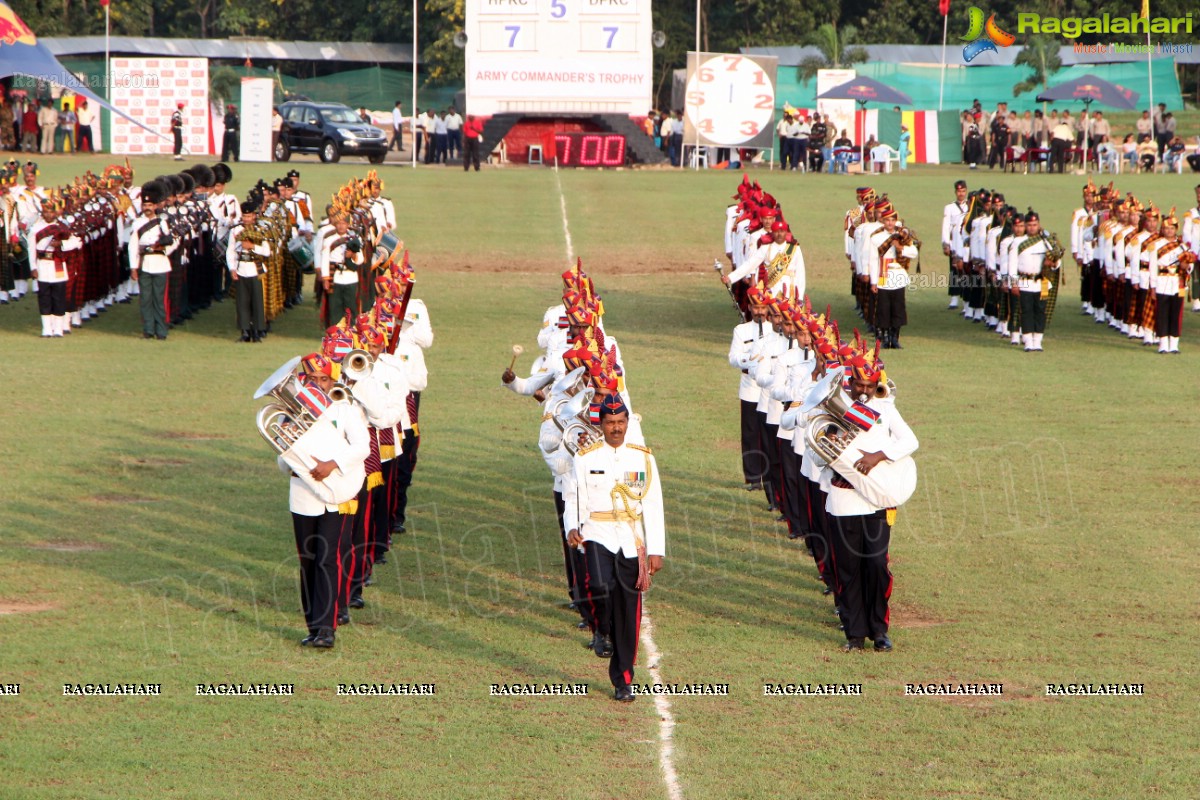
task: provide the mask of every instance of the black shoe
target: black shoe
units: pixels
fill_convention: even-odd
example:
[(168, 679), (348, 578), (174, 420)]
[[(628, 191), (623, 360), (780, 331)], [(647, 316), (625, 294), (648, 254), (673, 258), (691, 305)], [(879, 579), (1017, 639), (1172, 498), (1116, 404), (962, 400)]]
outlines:
[(365, 607), (365, 602), (361, 595), (354, 595), (349, 602), (349, 607), (355, 609), (361, 609)]
[(614, 694), (614, 699), (619, 702), (628, 703), (634, 702), (635, 696), (631, 688), (627, 686), (622, 687), (616, 687)]
[(310, 633), (308, 636), (300, 641), (300, 646), (305, 647), (312, 646), (315, 639), (316, 639), (316, 635)]
[(322, 648), (324, 649), (333, 648), (335, 643), (335, 635), (331, 632), (324, 634), (320, 634), (314, 637), (312, 641), (311, 646), (315, 648)]
[(164, 341), (167, 339), (167, 335), (159, 335), (155, 337), (157, 340)]
[(865, 649), (864, 640), (863, 638), (852, 638), (842, 645), (841, 650), (845, 652), (862, 651)]
[(577, 629), (582, 630), (586, 630), (590, 627), (587, 621), (581, 619), (577, 624)]
[(759, 491), (763, 489), (761, 482), (752, 482), (745, 485), (746, 490), (753, 492), (754, 491)]
[(593, 650), (596, 656), (600, 658), (610, 658), (613, 654), (614, 650), (612, 641), (609, 636), (598, 634), (594, 642)]
[(583, 647), (587, 649), (595, 649), (599, 635), (593, 632), (593, 636), (591, 640), (582, 643)]
[(777, 522), (786, 522), (786, 516), (782, 514), (780, 514), (776, 519)]
[(899, 332), (898, 330), (893, 333), (892, 340), (892, 349), (903, 349), (899, 339)]
[(144, 340), (145, 339), (151, 339), (153, 338), (153, 334), (147, 333), (144, 332), (142, 335)]
[(792, 540), (803, 537), (805, 534), (800, 531), (793, 530), (788, 533), (788, 538)]
[(826, 585), (822, 589), (822, 593), (821, 591), (822, 596), (827, 596), (833, 593), (832, 588)]
[(404, 522), (399, 522), (394, 525), (392, 529), (393, 533), (406, 533), (406, 528)]
[(889, 652), (893, 650), (893, 646), (889, 637), (885, 634), (874, 640), (874, 650), (878, 652)]
[(374, 563), (377, 564), (387, 564), (388, 562), (386, 556), (382, 555), (375, 558)]
[(338, 613), (337, 618), (337, 623), (340, 625), (346, 625), (350, 623), (350, 616), (347, 610), (343, 610)]
[(238, 341), (243, 342), (251, 342), (251, 337), (249, 331), (242, 331), (240, 337)]

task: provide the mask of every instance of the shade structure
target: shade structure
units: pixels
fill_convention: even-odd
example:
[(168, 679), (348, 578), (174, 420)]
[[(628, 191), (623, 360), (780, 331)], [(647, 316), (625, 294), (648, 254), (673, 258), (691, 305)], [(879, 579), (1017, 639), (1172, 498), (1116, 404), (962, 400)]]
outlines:
[(1039, 94), (1036, 99), (1040, 102), (1080, 100), (1088, 107), (1093, 101), (1112, 108), (1128, 110), (1136, 110), (1139, 93), (1092, 75), (1087, 74), (1054, 86)]
[(818, 99), (849, 99), (854, 100), (863, 105), (869, 102), (876, 102), (895, 105), (912, 105), (912, 99), (906, 94), (868, 77), (859, 77), (828, 90), (818, 96)]

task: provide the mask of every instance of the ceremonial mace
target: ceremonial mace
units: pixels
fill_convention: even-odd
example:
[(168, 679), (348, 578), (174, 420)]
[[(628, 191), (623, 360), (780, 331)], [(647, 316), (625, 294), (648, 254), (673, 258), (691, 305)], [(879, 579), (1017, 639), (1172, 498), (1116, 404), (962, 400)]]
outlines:
[(746, 317), (739, 303), (731, 285), (724, 283), (724, 278), (723, 269), (719, 259), (714, 259), (714, 263), (713, 268), (717, 273), (730, 296), (737, 314), (745, 323)]
[(512, 347), (513, 358), (507, 371), (512, 371), (515, 366), (516, 359), (523, 353), (523, 346), (515, 343)]

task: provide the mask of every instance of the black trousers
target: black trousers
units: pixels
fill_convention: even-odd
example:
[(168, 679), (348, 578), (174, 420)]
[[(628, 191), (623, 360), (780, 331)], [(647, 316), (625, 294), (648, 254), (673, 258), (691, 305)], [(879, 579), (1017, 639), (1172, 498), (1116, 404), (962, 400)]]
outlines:
[(907, 321), (905, 289), (880, 289), (875, 295), (875, 308), (874, 325), (877, 330), (898, 329), (906, 325)]
[(237, 131), (225, 130), (223, 138), (222, 157), (222, 161), (237, 161), (239, 158), (239, 140)]
[(781, 169), (787, 170), (790, 164), (794, 164), (794, 150), (792, 146), (793, 141), (792, 137), (782, 136), (779, 138), (780, 164)]
[(473, 165), (476, 172), (480, 170), (480, 162), (479, 147), (480, 141), (478, 137), (467, 137), (464, 141), (465, 148), (463, 156), (463, 165), (464, 171), (467, 171), (469, 166)]
[(768, 470), (763, 482), (765, 492), (770, 506), (775, 509), (780, 507), (781, 471), (777, 432), (779, 426), (766, 423), (766, 414), (762, 412), (760, 416), (761, 422), (761, 447), (768, 459)]
[(384, 482), (383, 486), (378, 488), (379, 496), (373, 498), (370, 510), (371, 522), (370, 536), (366, 549), (368, 558), (367, 575), (369, 576), (377, 558), (388, 551), (391, 532), (394, 470), (396, 461), (392, 459), (381, 463)]
[(1105, 295), (1105, 289), (1104, 272), (1098, 261), (1092, 261), (1088, 266), (1088, 270), (1090, 275), (1089, 286), (1089, 297), (1090, 303), (1094, 310), (1104, 309), (1106, 300)]
[(173, 147), (173, 155), (182, 155), (183, 138), (181, 129), (175, 128), (173, 131), (173, 138), (174, 142)]
[(586, 564), (585, 590), (586, 600), (598, 633), (612, 637), (614, 650), (609, 665), (609, 676), (614, 687), (624, 687), (633, 683), (641, 614), (641, 593), (635, 588), (638, 574), (637, 557), (627, 558), (618, 553), (611, 553), (604, 546), (585, 540)]
[(300, 582), (301, 602), (309, 634), (329, 633), (335, 630), (338, 605), (339, 573), (338, 564), (339, 545), (345, 528), (347, 532), (353, 518), (336, 512), (326, 512), (318, 517), (292, 513), (294, 531), (300, 567)]
[(1047, 300), (1041, 299), (1040, 291), (1020, 291), (1021, 329), (1022, 333), (1045, 333)]
[(807, 529), (804, 508), (807, 499), (802, 496), (800, 469), (801, 454), (795, 452), (790, 440), (776, 439), (780, 452), (781, 478), (781, 510), (787, 523), (789, 533), (801, 534)]
[(1155, 319), (1155, 332), (1157, 336), (1162, 337), (1168, 336), (1173, 337), (1181, 337), (1181, 327), (1184, 302), (1184, 298), (1176, 294), (1168, 295), (1156, 294)]
[(43, 316), (56, 315), (64, 315), (67, 311), (67, 281), (51, 282), (39, 281), (38, 288), (38, 300), (39, 314)]
[(848, 639), (863, 638), (879, 639), (888, 632), (889, 621), (888, 604), (892, 588), (892, 576), (888, 567), (888, 553), (891, 531), (886, 519), (886, 512), (881, 510), (869, 515), (840, 517), (832, 515), (832, 547), (838, 597), (845, 633)]
[(832, 566), (832, 552), (830, 542), (830, 519), (826, 511), (826, 494), (820, 487), (820, 483), (800, 476), (808, 497), (809, 525), (806, 540), (813, 553), (814, 561), (823, 582), (836, 592), (836, 582)]
[(756, 402), (740, 400), (741, 426), (742, 460), (744, 479), (747, 484), (764, 481), (769, 466), (766, 456), (761, 447), (761, 418), (756, 409)]
[(239, 277), (235, 283), (236, 287), (236, 305), (238, 330), (252, 332), (265, 330), (264, 297), (262, 282), (259, 276), (249, 277)]
[(949, 259), (949, 264), (948, 295), (952, 297), (957, 297), (963, 295), (962, 286), (962, 280), (961, 271), (955, 268), (955, 259), (952, 255)]
[(408, 489), (411, 484), (416, 462), (419, 439), (410, 428), (404, 431), (402, 446), (403, 452), (397, 455), (395, 459), (395, 477), (394, 481), (395, 491), (392, 514), (393, 525), (404, 522), (406, 518), (406, 511), (408, 499)]
[(567, 580), (568, 592), (583, 620), (594, 633), (596, 626), (595, 621), (591, 613), (591, 607), (586, 601), (585, 583), (586, 579), (586, 555), (578, 549), (567, 544), (565, 530), (563, 526), (563, 513), (565, 508), (562, 494), (557, 491), (553, 493), (561, 540), (563, 544), (564, 564)]
[(1059, 139), (1052, 139), (1051, 144), (1051, 161), (1050, 172), (1058, 171), (1060, 174), (1064, 172), (1065, 168), (1067, 152), (1072, 143), (1068, 141)]
[(377, 508), (382, 505), (386, 509), (387, 501), (385, 486), (379, 486), (368, 491), (364, 486), (358, 494), (358, 506), (349, 535), (343, 542), (339, 561), (341, 565), (342, 575), (339, 603), (347, 606), (351, 598), (361, 594), (365, 580), (370, 574), (374, 559), (374, 540), (378, 533), (376, 528)]

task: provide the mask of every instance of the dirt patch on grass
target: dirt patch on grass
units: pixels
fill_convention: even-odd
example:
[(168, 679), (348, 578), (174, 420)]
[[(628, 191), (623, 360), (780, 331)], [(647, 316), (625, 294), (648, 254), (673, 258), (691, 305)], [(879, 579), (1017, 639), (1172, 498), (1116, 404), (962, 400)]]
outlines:
[(99, 494), (85, 499), (89, 502), (100, 504), (146, 504), (158, 502), (157, 500), (134, 495), (112, 494)]
[(23, 601), (7, 600), (0, 598), (0, 615), (9, 615), (27, 613), (33, 613), (52, 610), (59, 606), (47, 603), (32, 603)]
[(224, 439), (231, 438), (227, 434), (187, 431), (166, 431), (161, 434), (162, 438), (180, 440), (202, 441)]
[(897, 628), (910, 629), (928, 628), (955, 622), (955, 620), (943, 619), (916, 605), (904, 603), (890, 602), (891, 618), (890, 625)]
[(157, 458), (122, 458), (121, 463), (126, 466), (140, 468), (180, 467), (189, 465), (190, 461), (183, 459)]
[(28, 545), (31, 549), (46, 550), (58, 552), (80, 552), (95, 551), (107, 549), (107, 545), (96, 543), (90, 543), (70, 541), (53, 541), (51, 542), (44, 542)]

